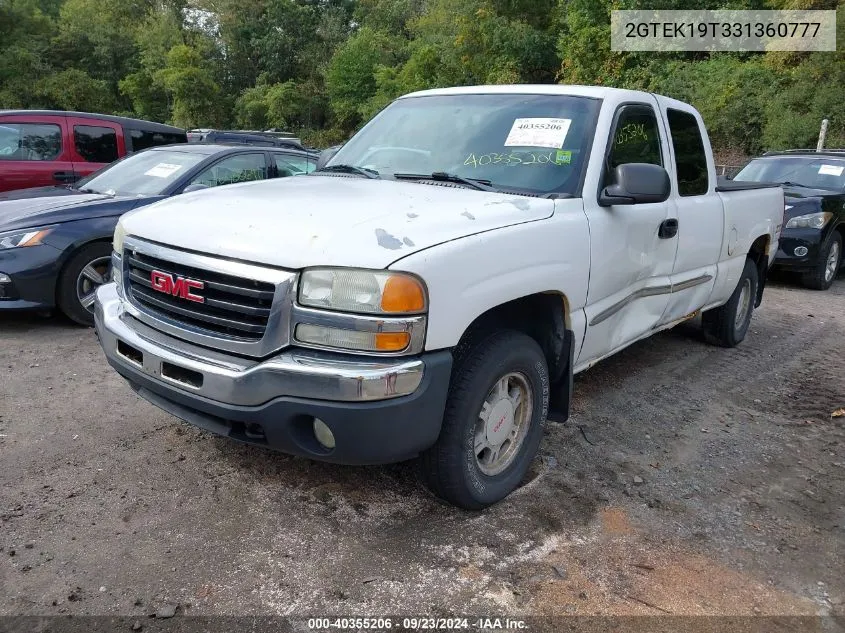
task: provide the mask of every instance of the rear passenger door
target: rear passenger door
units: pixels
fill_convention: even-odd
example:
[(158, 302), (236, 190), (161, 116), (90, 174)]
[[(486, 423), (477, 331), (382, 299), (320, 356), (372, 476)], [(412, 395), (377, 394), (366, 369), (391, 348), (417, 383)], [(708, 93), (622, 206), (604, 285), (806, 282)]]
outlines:
[(72, 151), (68, 144), (66, 116), (61, 115), (2, 115), (0, 119), (0, 192), (33, 187), (69, 184), (76, 180), (72, 158)]
[(706, 304), (714, 286), (724, 231), (724, 213), (721, 199), (715, 191), (715, 179), (710, 177), (715, 171), (702, 121), (694, 110), (683, 104), (662, 102), (661, 109), (670, 136), (672, 193), (670, 203), (678, 220), (678, 247), (672, 272), (672, 292), (668, 306), (661, 322), (665, 324), (687, 317)]
[(82, 177), (89, 175), (125, 155), (126, 151), (122, 128), (119, 124), (95, 119), (67, 117), (73, 145), (75, 171)]

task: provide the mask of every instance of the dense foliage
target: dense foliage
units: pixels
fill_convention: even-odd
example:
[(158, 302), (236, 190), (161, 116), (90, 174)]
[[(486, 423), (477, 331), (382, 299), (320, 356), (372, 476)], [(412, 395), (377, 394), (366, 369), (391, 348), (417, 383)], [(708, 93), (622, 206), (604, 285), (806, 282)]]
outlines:
[[(398, 94), (425, 88), (460, 84), (549, 82), (597, 84), (648, 89), (689, 101), (701, 110), (719, 150), (747, 154), (766, 149), (815, 145), (821, 118), (830, 118), (829, 146), (845, 146), (845, 55), (841, 52), (845, 27), (845, 0), (521, 0), (0, 0), (0, 108), (54, 108), (125, 114), (192, 127), (280, 128), (296, 131), (315, 144), (327, 144), (343, 138)], [(610, 51), (609, 18), (611, 8), (803, 8), (832, 9), (839, 5), (840, 51), (833, 53), (704, 54), (700, 53), (627, 54)]]

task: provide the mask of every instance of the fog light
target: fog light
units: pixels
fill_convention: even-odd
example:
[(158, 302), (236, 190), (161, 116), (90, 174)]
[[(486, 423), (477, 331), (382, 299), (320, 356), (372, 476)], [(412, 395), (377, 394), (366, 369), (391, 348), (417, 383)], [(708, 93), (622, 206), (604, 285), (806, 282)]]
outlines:
[(1, 273), (0, 274), (0, 284), (2, 284), (11, 283), (11, 279), (8, 275)]
[(314, 418), (313, 427), (314, 434), (318, 442), (324, 447), (328, 449), (334, 449), (335, 445), (335, 439), (333, 433), (323, 421), (317, 418)]
[(794, 249), (794, 255), (800, 257), (806, 256), (808, 254), (808, 250), (807, 248), (803, 246), (799, 246)]

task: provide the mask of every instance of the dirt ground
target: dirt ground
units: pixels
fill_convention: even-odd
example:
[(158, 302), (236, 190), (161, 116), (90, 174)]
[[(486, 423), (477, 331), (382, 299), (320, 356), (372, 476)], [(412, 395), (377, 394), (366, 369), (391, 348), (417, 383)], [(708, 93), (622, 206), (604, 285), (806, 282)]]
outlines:
[(782, 279), (768, 287), (745, 343), (732, 351), (706, 346), (692, 324), (651, 337), (577, 377), (574, 414), (567, 424), (549, 424), (531, 479), (506, 501), (482, 513), (467, 513), (443, 504), (420, 489), (411, 467), (352, 468), (321, 464), (236, 444), (192, 428), (139, 399), (105, 362), (93, 333), (58, 318), (0, 315), (0, 615), (97, 614), (143, 616), (178, 606), (178, 614), (276, 615), (481, 614), (498, 615), (845, 614), (845, 418), (830, 415), (845, 404), (845, 277), (828, 292), (812, 292)]

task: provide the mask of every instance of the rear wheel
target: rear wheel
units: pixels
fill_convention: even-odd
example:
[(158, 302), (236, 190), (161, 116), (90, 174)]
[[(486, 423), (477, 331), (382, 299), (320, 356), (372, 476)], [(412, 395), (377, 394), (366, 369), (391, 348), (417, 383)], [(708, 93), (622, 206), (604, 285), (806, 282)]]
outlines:
[(536, 342), (525, 334), (513, 331), (498, 331), (480, 340), (460, 361), (453, 374), (441, 433), (435, 445), (420, 457), (420, 471), (424, 482), (438, 496), (462, 508), (474, 510), (481, 509), (503, 499), (520, 484), (538, 450), (549, 405), (549, 379), (545, 356)]
[(804, 285), (810, 288), (818, 290), (826, 290), (830, 288), (838, 273), (842, 257), (842, 239), (839, 233), (834, 231), (828, 239), (825, 245), (821, 250), (822, 254), (816, 268), (803, 276), (803, 281)]
[(111, 244), (103, 242), (96, 242), (84, 246), (72, 256), (63, 269), (58, 281), (57, 301), (61, 311), (72, 320), (82, 325), (92, 326), (94, 322), (94, 305), (96, 289), (111, 280)]
[(733, 347), (737, 345), (744, 339), (749, 327), (757, 295), (758, 279), (758, 272), (756, 264), (751, 259), (746, 259), (745, 265), (737, 287), (728, 302), (722, 306), (707, 311), (703, 314), (702, 321), (705, 339), (712, 344), (727, 347)]

